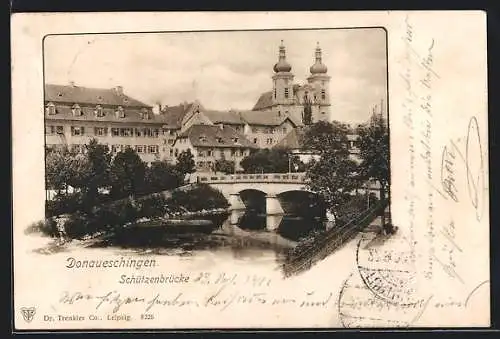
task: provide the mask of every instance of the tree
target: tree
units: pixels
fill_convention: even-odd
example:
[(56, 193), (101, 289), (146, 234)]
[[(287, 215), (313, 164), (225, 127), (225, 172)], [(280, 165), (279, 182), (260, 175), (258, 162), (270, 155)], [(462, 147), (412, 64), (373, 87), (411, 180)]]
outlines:
[(235, 169), (235, 163), (234, 161), (230, 161), (223, 158), (221, 159), (216, 160), (214, 167), (214, 170), (217, 172), (221, 172), (227, 174), (229, 174), (234, 173)]
[(295, 169), (294, 167), (303, 168), (303, 164), (297, 156), (292, 156), (287, 149), (281, 148), (275, 149), (262, 149), (246, 157), (241, 161), (241, 165), (245, 173), (286, 173)]
[(189, 149), (186, 150), (181, 152), (177, 157), (177, 162), (175, 166), (176, 172), (180, 175), (184, 181), (185, 174), (190, 174), (195, 172), (195, 164), (193, 155)]
[(45, 173), (46, 185), (47, 189), (53, 189), (58, 191), (58, 194), (67, 189), (71, 176), (72, 176), (70, 164), (71, 162), (71, 156), (70, 152), (66, 149), (59, 149), (55, 150), (48, 150), (46, 154), (45, 165)]
[(145, 180), (146, 191), (151, 192), (156, 192), (164, 190), (172, 189), (177, 187), (181, 184), (182, 180), (174, 165), (172, 165), (165, 161), (156, 161), (150, 164), (152, 165), (146, 169), (146, 173)]
[(328, 122), (320, 121), (308, 127), (304, 137), (304, 146), (309, 149), (315, 151), (321, 155), (318, 160), (313, 160), (307, 164), (307, 176), (310, 180), (309, 184), (310, 189), (320, 195), (333, 215), (337, 220), (338, 216), (337, 212), (351, 197), (352, 193), (359, 185), (359, 175), (356, 162), (349, 157), (347, 134), (348, 136), (349, 130), (348, 125), (338, 122)]
[(98, 143), (97, 139), (92, 139), (86, 147), (87, 152), (85, 153), (87, 163), (85, 169), (89, 171), (86, 173), (85, 182), (83, 186), (86, 200), (88, 203), (93, 205), (98, 197), (100, 188), (108, 187), (110, 179), (111, 155), (108, 146)]
[(331, 122), (320, 121), (307, 127), (305, 131), (303, 145), (304, 148), (315, 151), (319, 153), (328, 153), (335, 152), (344, 154), (348, 154), (348, 140), (347, 136), (350, 130), (349, 125), (336, 121)]
[(307, 96), (304, 96), (304, 110), (302, 116), (302, 121), (305, 126), (307, 126), (311, 124), (312, 122), (312, 103), (311, 99)]
[(123, 152), (119, 152), (112, 161), (111, 168), (111, 178), (112, 194), (115, 196), (124, 196), (128, 195), (129, 197), (134, 198), (142, 187), (143, 187), (146, 168), (145, 164), (140, 158), (136, 152), (129, 147), (127, 147)]
[[(389, 161), (389, 135), (386, 120), (381, 113), (374, 112), (368, 123), (359, 126), (358, 131), (360, 139), (359, 143), (361, 163), (359, 167), (360, 175), (364, 180), (373, 180), (378, 182), (380, 187), (380, 194), (381, 200), (385, 199), (388, 192), (390, 180)], [(382, 217), (383, 225), (385, 225), (385, 215), (382, 211)]]

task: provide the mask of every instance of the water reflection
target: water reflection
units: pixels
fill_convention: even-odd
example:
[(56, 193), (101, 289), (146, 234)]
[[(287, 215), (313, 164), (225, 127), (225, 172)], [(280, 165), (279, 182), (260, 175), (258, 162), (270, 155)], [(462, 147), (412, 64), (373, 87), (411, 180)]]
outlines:
[(145, 252), (162, 255), (203, 255), (203, 253), (230, 253), (235, 259), (250, 260), (264, 257), (282, 263), (287, 252), (296, 245), (299, 238), (307, 235), (313, 229), (324, 229), (325, 225), (322, 221), (314, 218), (306, 218), (287, 215), (267, 215), (251, 211), (242, 210), (220, 215), (208, 217), (213, 221), (214, 227), (211, 232), (190, 231), (182, 232), (170, 232), (164, 227), (138, 227), (122, 230), (95, 245), (101, 247), (113, 246), (133, 250), (140, 254)]

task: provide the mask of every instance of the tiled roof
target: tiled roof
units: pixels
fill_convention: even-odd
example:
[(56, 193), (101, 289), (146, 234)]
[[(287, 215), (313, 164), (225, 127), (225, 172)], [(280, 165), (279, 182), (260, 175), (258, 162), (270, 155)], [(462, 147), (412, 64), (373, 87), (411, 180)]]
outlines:
[(182, 124), (182, 121), (186, 114), (191, 108), (193, 104), (190, 103), (185, 105), (183, 104), (163, 108), (160, 114), (163, 120), (165, 125), (174, 128), (180, 128)]
[(239, 113), (242, 119), (246, 122), (251, 125), (276, 126), (281, 125), (286, 119), (290, 119), (290, 121), (295, 125), (297, 124), (288, 116), (282, 113), (275, 111), (243, 111)]
[(255, 110), (260, 110), (266, 108), (268, 108), (272, 106), (272, 98), (273, 92), (271, 91), (266, 92), (262, 93), (252, 110), (257, 111)]
[(276, 144), (273, 148), (280, 148), (297, 149), (301, 149), (303, 146), (305, 132), (303, 128), (298, 127), (289, 132), (280, 142)]
[(244, 125), (245, 121), (243, 120), (238, 112), (232, 111), (227, 112), (227, 111), (204, 110), (203, 113), (207, 118), (215, 124), (220, 123), (239, 125)]
[(115, 89), (111, 89), (91, 88), (78, 86), (46, 84), (45, 87), (45, 102), (52, 102), (85, 104), (98, 105), (96, 104), (128, 107), (151, 107), (122, 93), (121, 94)]
[(195, 147), (211, 147), (252, 148), (257, 147), (241, 134), (231, 127), (227, 126), (222, 128), (218, 126), (210, 125), (193, 125), (180, 135), (180, 137), (188, 137), (191, 144)]
[(81, 111), (82, 115), (75, 116), (72, 111), (71, 107), (64, 105), (56, 105), (56, 114), (49, 114), (45, 111), (45, 118), (48, 120), (61, 120), (84, 121), (99, 121), (108, 122), (131, 123), (163, 124), (164, 124), (162, 117), (149, 112), (150, 119), (143, 119), (141, 116), (141, 109), (128, 108), (124, 108), (125, 117), (121, 118), (115, 113), (115, 109), (109, 108), (103, 108), (102, 110), (103, 116), (96, 116), (94, 107), (81, 107)]

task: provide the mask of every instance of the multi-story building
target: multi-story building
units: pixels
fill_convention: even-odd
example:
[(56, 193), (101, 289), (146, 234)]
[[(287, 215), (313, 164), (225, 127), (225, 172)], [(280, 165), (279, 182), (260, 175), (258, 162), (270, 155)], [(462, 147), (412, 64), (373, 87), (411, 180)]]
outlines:
[(257, 147), (248, 140), (240, 133), (230, 126), (202, 124), (193, 124), (180, 133), (174, 145), (174, 155), (189, 149), (193, 155), (197, 171), (214, 171), (215, 162), (219, 159), (223, 159), (231, 161), (235, 164), (235, 172), (242, 169), (240, 163), (242, 159), (249, 155), (251, 151)]
[(45, 126), (46, 144), (47, 148), (66, 147), (75, 151), (84, 151), (83, 145), (88, 144), (91, 138), (96, 138), (100, 143), (108, 145), (113, 155), (129, 146), (135, 150), (144, 161), (149, 162), (168, 159), (170, 154), (170, 150), (181, 127), (182, 119), (192, 106), (187, 104), (173, 107), (166, 107), (158, 114), (154, 114), (151, 106), (145, 104), (124, 94), (123, 88), (119, 86), (113, 89), (101, 89), (76, 86), (72, 84), (68, 86), (47, 84), (45, 88)]
[(258, 148), (271, 148), (282, 140), (290, 131), (294, 129), (297, 125), (290, 117), (277, 111), (269, 111), (265, 112), (253, 111), (222, 111), (206, 110), (202, 107), (194, 111), (192, 115), (186, 119), (182, 129), (186, 129), (195, 124), (202, 125), (215, 125), (233, 128), (237, 132), (241, 134)]
[[(294, 83), (294, 76), (292, 72), (292, 66), (286, 61), (286, 51), (282, 40), (279, 50), (278, 62), (273, 67), (274, 75), (272, 76), (273, 86), (271, 91), (262, 93), (253, 108), (254, 111), (276, 111), (281, 114), (290, 116), (293, 121), (300, 122), (304, 122), (305, 108), (309, 107), (311, 111), (311, 117), (312, 123), (322, 120), (331, 121), (330, 110), (331, 103), (330, 101), (329, 88), (330, 76), (327, 75), (328, 68), (322, 61), (322, 51), (318, 44), (315, 51), (315, 62), (310, 68), (310, 74), (307, 78), (307, 83), (303, 85)], [(307, 124), (311, 122), (305, 122)]]

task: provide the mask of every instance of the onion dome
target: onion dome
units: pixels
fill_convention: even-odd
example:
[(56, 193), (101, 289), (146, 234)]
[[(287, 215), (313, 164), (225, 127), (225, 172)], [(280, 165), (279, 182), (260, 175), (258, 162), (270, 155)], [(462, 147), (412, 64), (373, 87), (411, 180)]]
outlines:
[(273, 68), (274, 72), (278, 73), (279, 72), (290, 72), (292, 67), (291, 66), (286, 60), (286, 55), (285, 48), (283, 44), (283, 40), (281, 40), (281, 44), (279, 48), (279, 61), (275, 64)]
[(318, 42), (315, 52), (315, 62), (310, 68), (311, 75), (312, 74), (322, 74), (327, 73), (327, 66), (322, 63), (322, 52)]

